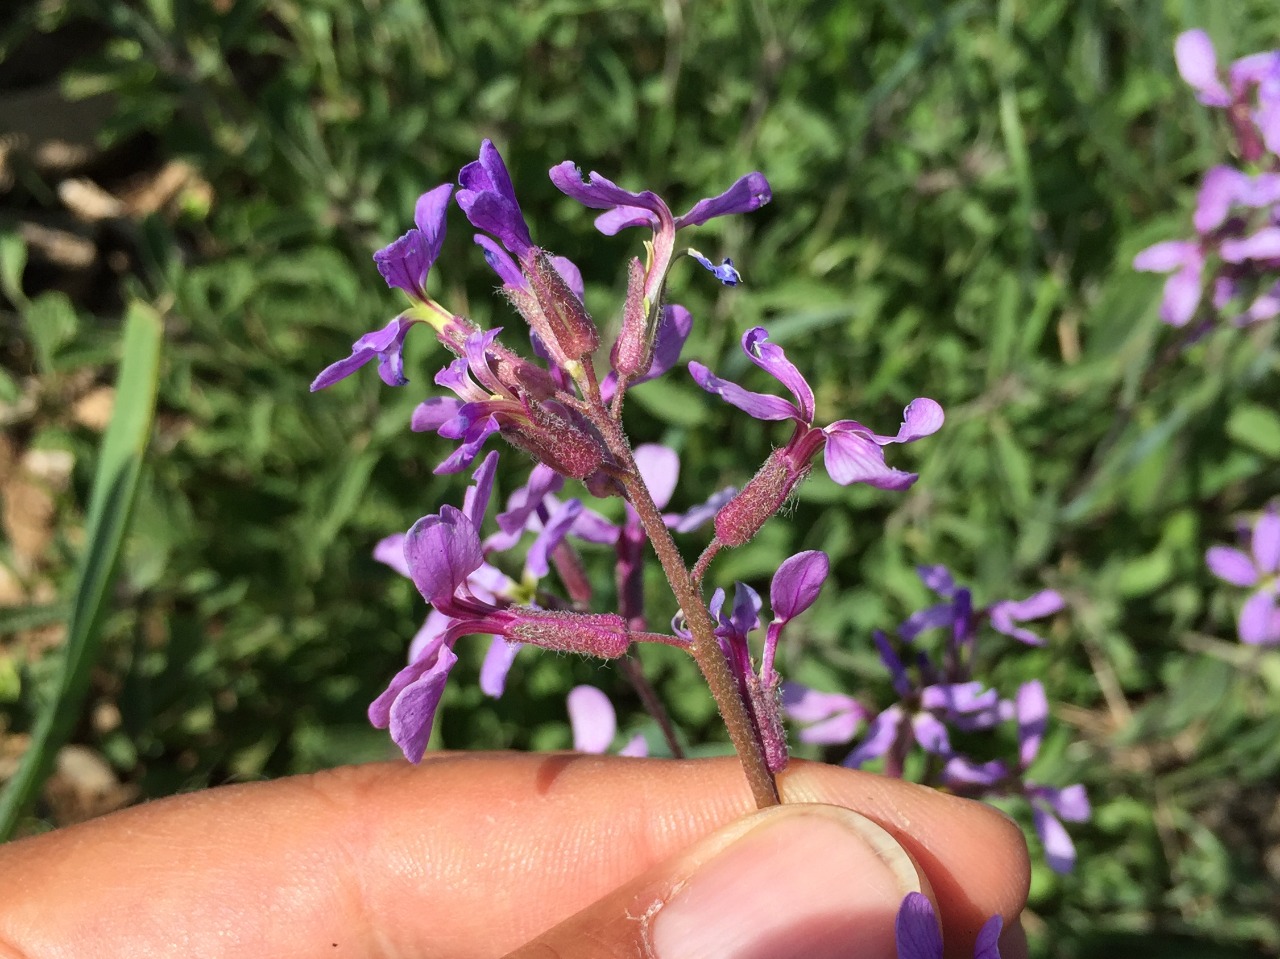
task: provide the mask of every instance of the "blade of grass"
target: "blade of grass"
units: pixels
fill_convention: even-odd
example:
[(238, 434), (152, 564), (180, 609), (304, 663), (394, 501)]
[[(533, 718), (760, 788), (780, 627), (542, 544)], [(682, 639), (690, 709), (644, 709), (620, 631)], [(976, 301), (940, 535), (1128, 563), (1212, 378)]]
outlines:
[(63, 745), (77, 720), (100, 645), (100, 627), (122, 549), (150, 434), (158, 385), (163, 325), (160, 316), (148, 306), (133, 304), (126, 315), (121, 362), (117, 377), (115, 409), (102, 443), (87, 516), (85, 551), (80, 560), (71, 606), (63, 663), (52, 695), (43, 705), (19, 768), (0, 796), (0, 841), (7, 839), (43, 784), (59, 748)]

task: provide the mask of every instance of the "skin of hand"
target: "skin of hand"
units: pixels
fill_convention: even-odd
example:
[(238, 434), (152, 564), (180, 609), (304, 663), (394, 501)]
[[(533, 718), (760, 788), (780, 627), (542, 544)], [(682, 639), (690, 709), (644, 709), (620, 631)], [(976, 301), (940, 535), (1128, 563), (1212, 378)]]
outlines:
[(941, 918), (948, 956), (970, 959), (977, 930), (994, 913), (1006, 918), (1001, 956), (1024, 959), (1026, 947), (1017, 918), (1025, 902), (1030, 868), (1018, 826), (990, 808), (907, 783), (831, 766), (794, 761), (778, 781), (787, 805), (756, 814), (741, 770), (732, 758), (675, 762), (566, 754), (440, 754), (419, 765), (372, 764), (261, 783), (231, 785), (165, 799), (0, 847), (0, 959), (198, 955), (206, 957), (445, 957), (449, 959), (617, 957), (751, 959), (893, 957), (893, 916), (905, 893), (918, 889), (931, 896)]

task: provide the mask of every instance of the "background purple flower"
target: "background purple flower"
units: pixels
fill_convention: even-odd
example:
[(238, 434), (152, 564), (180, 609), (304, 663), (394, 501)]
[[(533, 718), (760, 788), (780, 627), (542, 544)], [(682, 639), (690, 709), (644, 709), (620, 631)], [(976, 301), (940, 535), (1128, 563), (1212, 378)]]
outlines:
[(1233, 547), (1213, 546), (1206, 553), (1206, 563), (1215, 576), (1233, 585), (1252, 589), (1239, 614), (1238, 633), (1241, 641), (1254, 645), (1272, 645), (1280, 643), (1280, 513), (1273, 505), (1263, 512), (1247, 532), (1248, 552)]

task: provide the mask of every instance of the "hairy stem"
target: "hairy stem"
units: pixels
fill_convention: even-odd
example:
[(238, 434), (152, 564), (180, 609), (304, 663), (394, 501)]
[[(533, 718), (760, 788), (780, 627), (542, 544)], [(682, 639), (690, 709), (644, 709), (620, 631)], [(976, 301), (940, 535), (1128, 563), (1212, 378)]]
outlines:
[(619, 425), (602, 406), (596, 404), (593, 417), (623, 468), (621, 479), (628, 497), (649, 538), (693, 637), (691, 652), (709, 686), (738, 755), (758, 807), (763, 808), (780, 803), (775, 781), (768, 767), (763, 748), (751, 717), (715, 636), (711, 616), (647, 487), (641, 478), (625, 436)]

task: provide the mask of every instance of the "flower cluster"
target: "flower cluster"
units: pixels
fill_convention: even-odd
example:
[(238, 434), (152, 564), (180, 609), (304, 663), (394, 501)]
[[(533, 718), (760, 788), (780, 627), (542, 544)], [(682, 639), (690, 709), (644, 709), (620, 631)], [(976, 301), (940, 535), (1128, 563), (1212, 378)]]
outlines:
[[(1074, 866), (1075, 851), (1061, 820), (1077, 822), (1089, 818), (1090, 808), (1083, 786), (1052, 787), (1029, 778), (1028, 773), (1038, 755), (1048, 719), (1048, 701), (1040, 681), (1025, 682), (1011, 701), (979, 681), (978, 636), (983, 625), (1030, 646), (1042, 645), (1045, 640), (1022, 624), (1058, 613), (1065, 605), (1058, 592), (1046, 589), (1020, 601), (1004, 600), (975, 609), (970, 589), (958, 585), (945, 566), (919, 567), (922, 582), (943, 600), (914, 614), (897, 627), (898, 644), (880, 631), (874, 637), (879, 656), (889, 674), (896, 701), (878, 711), (847, 694), (817, 691), (793, 682), (784, 685), (784, 709), (800, 727), (799, 740), (828, 746), (857, 742), (842, 764), (855, 769), (879, 760), (886, 775), (903, 777), (910, 759), (918, 755), (919, 780), (974, 798), (1023, 797), (1030, 803), (1034, 825), (1051, 868), (1066, 873)], [(1017, 725), (1017, 759), (977, 761), (952, 745), (953, 736), (991, 732), (1011, 721)], [(935, 659), (921, 649), (917, 638), (928, 629), (945, 630), (941, 656)]]
[(1195, 90), (1200, 103), (1223, 110), (1233, 135), (1237, 165), (1223, 164), (1212, 167), (1203, 177), (1193, 218), (1194, 238), (1160, 242), (1140, 252), (1133, 261), (1136, 270), (1169, 273), (1159, 313), (1165, 322), (1182, 328), (1198, 315), (1206, 319), (1224, 315), (1240, 327), (1273, 318), (1280, 312), (1280, 50), (1249, 55), (1220, 70), (1213, 44), (1202, 30), (1191, 30), (1177, 37), (1175, 55), (1179, 74)]
[[(427, 327), (454, 357), (433, 379), (445, 392), (425, 397), (412, 414), (411, 429), (436, 434), (452, 444), (435, 472), (474, 471), (461, 508), (447, 505), (379, 544), (374, 555), (410, 578), (431, 609), (402, 669), (368, 710), (412, 762), (422, 759), (461, 637), (492, 636), (479, 681), (486, 694), (501, 696), (518, 650), (526, 645), (608, 659), (624, 658), (636, 643), (664, 643), (689, 651), (707, 677), (759, 800), (777, 794), (771, 778), (787, 761), (776, 654), (785, 626), (814, 602), (829, 569), (825, 553), (804, 551), (779, 565), (770, 589), (772, 613), (754, 657), (749, 636), (762, 627), (760, 596), (747, 584), (736, 584), (731, 606), (720, 589), (704, 604), (701, 581), (717, 551), (744, 544), (781, 508), (821, 451), (836, 482), (901, 491), (917, 477), (885, 463), (885, 446), (922, 439), (943, 425), (942, 407), (926, 397), (911, 401), (897, 435), (880, 435), (851, 419), (817, 426), (813, 390), (762, 327), (747, 331), (742, 344), (750, 360), (782, 383), (794, 401), (748, 391), (690, 362), (695, 382), (760, 420), (792, 420), (794, 433), (741, 489), (722, 490), (682, 512), (664, 512), (676, 492), (680, 463), (674, 450), (653, 444), (632, 447), (621, 424), (624, 399), (629, 388), (668, 373), (677, 363), (694, 321), (688, 310), (665, 299), (671, 269), (685, 255), (729, 286), (742, 280), (730, 259), (718, 264), (696, 250), (677, 246), (677, 234), (722, 216), (754, 211), (772, 199), (768, 181), (754, 171), (677, 217), (655, 192), (626, 190), (595, 172), (585, 176), (567, 160), (549, 170), (557, 189), (600, 213), (595, 226), (608, 236), (631, 227), (649, 228), (644, 258), (632, 258), (616, 336), (609, 350), (585, 304), (579, 268), (536, 244), (505, 164), (493, 144), (485, 140), (475, 161), (418, 200), (412, 229), (373, 256), (386, 283), (406, 295), (410, 305), (384, 327), (359, 337), (349, 354), (320, 372), (311, 389), (327, 388), (374, 361), (388, 386), (406, 385), (402, 348), (411, 329)], [(448, 211), (455, 203), (477, 231), (474, 240), (528, 332), (527, 352), (500, 343), (500, 329), (483, 329), (439, 302), (428, 289), (430, 273), (443, 248)], [(567, 702), (577, 749), (601, 752), (611, 744), (618, 726), (610, 703), (593, 687), (576, 687)], [(523, 485), (510, 493), (493, 532), (485, 533), (499, 455), (484, 449), (496, 435), (535, 461)], [(650, 550), (657, 554), (678, 606), (671, 633), (650, 632), (643, 576)], [(604, 550), (613, 564), (616, 597), (611, 609), (600, 612), (586, 562)], [(692, 533), (710, 521), (716, 533), (693, 570), (687, 569), (672, 535)], [(617, 521), (588, 507), (582, 495), (563, 495), (570, 481), (592, 496), (624, 500)], [(651, 712), (662, 708), (637, 664), (622, 665)], [(644, 740), (632, 740), (623, 752), (644, 753)], [(680, 749), (677, 737), (664, 726), (672, 752)]]
[(1206, 562), (1212, 573), (1229, 584), (1252, 590), (1241, 608), (1238, 620), (1238, 634), (1241, 641), (1253, 645), (1280, 645), (1280, 511), (1273, 505), (1265, 510), (1252, 525), (1241, 530), (1241, 535), (1248, 552), (1234, 547), (1214, 546), (1207, 551)]

